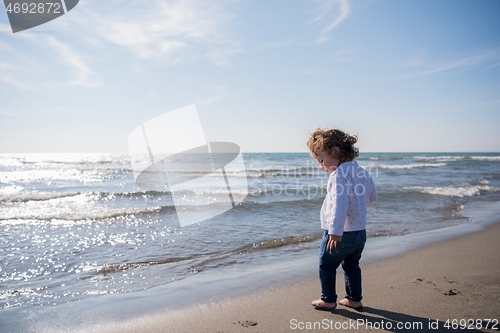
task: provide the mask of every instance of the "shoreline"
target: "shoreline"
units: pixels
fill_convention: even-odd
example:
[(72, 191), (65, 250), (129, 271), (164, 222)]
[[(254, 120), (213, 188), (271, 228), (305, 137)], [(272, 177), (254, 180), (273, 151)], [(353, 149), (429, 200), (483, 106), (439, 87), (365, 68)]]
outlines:
[[(21, 332), (82, 331), (84, 326), (88, 332), (101, 331), (113, 331), (113, 327), (121, 327), (115, 331), (141, 332), (140, 328), (128, 329), (124, 327), (125, 323), (131, 327), (140, 322), (148, 322), (147, 326), (152, 325), (151, 321), (176, 321), (175, 316), (183, 317), (183, 312), (198, 311), (206, 312), (217, 318), (222, 310), (216, 310), (227, 303), (242, 302), (250, 302), (254, 308), (262, 308), (259, 304), (248, 301), (256, 297), (263, 297), (269, 293), (279, 294), (278, 290), (293, 290), (303, 306), (306, 296), (300, 296), (303, 290), (310, 290), (312, 285), (317, 292), (310, 295), (305, 303), (309, 309), (311, 300), (319, 296), (319, 281), (317, 277), (317, 249), (314, 249), (313, 257), (306, 251), (290, 261), (274, 265), (271, 269), (269, 266), (242, 267), (230, 267), (216, 271), (202, 272), (180, 281), (137, 292), (94, 297), (61, 305), (25, 308), (15, 308), (0, 311), (2, 326), (6, 328), (6, 332)], [(371, 237), (363, 254), (362, 265), (364, 282), (369, 279), (364, 270), (383, 262), (389, 262), (425, 249), (433, 247), (448, 239), (460, 239), (475, 235), (479, 231), (496, 222), (493, 228), (498, 229), (500, 202), (483, 203), (469, 205), (464, 212), (473, 217), (471, 222), (429, 231), (400, 236), (380, 237)], [(339, 285), (338, 290), (340, 298), (343, 288), (343, 278), (340, 268), (338, 274)], [(208, 326), (205, 332), (217, 331), (215, 326)], [(266, 313), (274, 313), (274, 309), (268, 308)], [(224, 329), (224, 331), (235, 331), (234, 327)], [(298, 301), (290, 299), (290, 303)], [(255, 331), (261, 331), (262, 326)], [(167, 329), (159, 331), (171, 331)]]
[[(498, 306), (500, 298), (500, 244), (497, 240), (500, 235), (500, 221), (487, 229), (432, 245), (363, 266), (364, 309), (359, 311), (340, 306), (333, 311), (317, 311), (309, 303), (320, 294), (319, 280), (315, 278), (285, 284), (252, 294), (220, 301), (195, 305), (181, 310), (171, 311), (128, 321), (111, 323), (91, 332), (252, 332), (329, 331), (334, 330), (363, 332), (367, 331), (388, 332), (456, 332), (452, 325), (456, 323), (460, 329), (460, 320), (481, 320), (493, 319), (489, 329), (476, 329), (477, 322), (466, 332), (494, 332), (500, 330), (500, 310)], [(341, 269), (338, 273), (337, 289), (341, 300), (343, 288)], [(397, 329), (399, 323), (407, 326), (408, 330)], [(488, 262), (481, 260), (483, 256), (492, 260)]]

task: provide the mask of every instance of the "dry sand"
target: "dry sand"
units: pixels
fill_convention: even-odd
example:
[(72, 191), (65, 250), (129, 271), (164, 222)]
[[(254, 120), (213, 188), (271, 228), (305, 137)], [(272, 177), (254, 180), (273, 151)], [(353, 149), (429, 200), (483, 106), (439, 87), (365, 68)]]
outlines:
[[(495, 319), (496, 329), (478, 329), (468, 321), (466, 332), (482, 331), (493, 332), (500, 330), (500, 241), (500, 224), (496, 223), (485, 231), (460, 237), (362, 267), (364, 304), (363, 310), (358, 311), (341, 306), (332, 311), (317, 311), (309, 303), (320, 295), (319, 278), (312, 279), (279, 286), (265, 291), (215, 303), (196, 305), (186, 309), (168, 312), (116, 324), (101, 328), (103, 332), (292, 332), (326, 332), (330, 331), (381, 332), (454, 332), (452, 324), (464, 324), (465, 320), (483, 320), (484, 326), (487, 319)], [(344, 293), (343, 277), (341, 267), (337, 274), (339, 298)], [(405, 325), (414, 329), (398, 329), (398, 324)], [(451, 328), (445, 326), (448, 320)]]

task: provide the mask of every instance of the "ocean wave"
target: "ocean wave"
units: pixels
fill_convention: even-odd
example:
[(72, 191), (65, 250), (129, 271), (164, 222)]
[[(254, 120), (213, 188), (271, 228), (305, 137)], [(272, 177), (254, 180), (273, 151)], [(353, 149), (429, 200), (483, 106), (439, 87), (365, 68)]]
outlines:
[(247, 212), (254, 212), (258, 213), (263, 211), (267, 209), (272, 210), (280, 210), (285, 211), (288, 209), (295, 209), (299, 208), (310, 209), (320, 209), (322, 204), (324, 200), (324, 196), (316, 197), (309, 197), (311, 198), (295, 199), (293, 197), (285, 198), (279, 198), (282, 200), (269, 200), (265, 201), (253, 200), (249, 196), (241, 205), (237, 205), (235, 209), (239, 210), (243, 210)]
[(89, 183), (102, 182), (107, 176), (95, 169), (82, 171), (77, 169), (60, 170), (58, 169), (44, 169), (42, 170), (19, 170), (4, 172), (0, 176), (0, 182), (6, 183), (21, 182), (50, 181), (65, 181), (72, 180), (84, 183)]
[(15, 185), (10, 185), (8, 186), (7, 186), (0, 188), (0, 197), (4, 195), (12, 195), (20, 192), (25, 190), (25, 188), (21, 186)]
[(125, 163), (129, 163), (129, 157), (127, 154), (111, 153), (35, 153), (31, 154), (0, 154), (0, 166), (17, 166), (29, 164), (47, 165), (52, 164), (82, 165), (83, 164), (106, 164)]
[(465, 157), (463, 156), (458, 156), (444, 155), (440, 155), (438, 156), (407, 156), (403, 158), (407, 158), (424, 160), (431, 160), (448, 159), (461, 159)]
[[(197, 169), (191, 168), (187, 164), (186, 167), (181, 169), (167, 169), (167, 170), (159, 168), (158, 170), (156, 168), (155, 170), (129, 169), (136, 172), (153, 173), (158, 173), (156, 172), (161, 171), (168, 173), (188, 174), (197, 175), (199, 174), (204, 175), (208, 173), (212, 173), (217, 171), (221, 169), (216, 170), (209, 168), (199, 168)], [(224, 168), (225, 174), (234, 174), (243, 173), (249, 169), (241, 168)]]
[(174, 211), (175, 207), (167, 205), (165, 206), (128, 208), (111, 208), (104, 206), (100, 206), (98, 202), (99, 194), (89, 193), (85, 193), (69, 197), (61, 197), (40, 202), (38, 201), (31, 201), (23, 202), (14, 206), (9, 205), (0, 207), (0, 221), (10, 221), (25, 220), (28, 222), (33, 220), (40, 221), (71, 221), (94, 220), (101, 220), (125, 217), (131, 217), (160, 212)]
[(257, 189), (252, 189), (248, 191), (248, 197), (271, 196), (287, 196), (292, 197), (303, 196), (307, 196), (326, 195), (327, 191), (327, 187), (325, 186), (304, 185), (304, 188), (289, 188), (285, 186), (278, 186), (277, 188)]
[[(102, 194), (111, 197), (115, 197), (119, 196), (135, 198), (136, 197), (148, 198), (153, 199), (157, 197), (162, 197), (166, 195), (168, 196), (172, 195), (172, 191), (164, 191), (144, 190), (146, 191), (141, 191), (118, 193), (104, 193)], [(177, 195), (191, 195), (193, 194), (197, 196), (211, 195), (216, 196), (220, 195), (227, 198), (228, 192), (227, 187), (223, 187), (218, 189), (211, 188), (207, 189), (193, 189), (177, 191), (173, 192)], [(231, 193), (239, 195), (244, 195), (249, 193), (249, 189), (240, 189), (233, 187), (231, 189)]]
[(456, 162), (464, 159), (464, 156), (414, 156), (412, 158), (418, 161), (425, 161), (444, 162)]
[(489, 185), (473, 185), (465, 184), (461, 186), (459, 185), (453, 185), (442, 187), (423, 187), (419, 186), (405, 187), (402, 189), (405, 191), (417, 191), (423, 193), (434, 195), (446, 196), (455, 197), (470, 197), (478, 195), (482, 192), (496, 192), (500, 191), (500, 189)]
[(29, 191), (20, 186), (12, 185), (0, 189), (0, 203), (15, 202), (40, 201), (67, 197), (76, 196), (81, 194), (81, 192), (67, 192), (63, 193), (55, 192), (49, 192)]
[[(324, 173), (320, 166), (303, 166), (299, 167), (271, 167), (253, 168), (223, 169), (228, 177), (237, 178), (263, 178), (267, 177), (271, 178), (278, 177), (300, 177), (311, 176)], [(174, 174), (179, 174), (196, 177), (200, 176), (219, 177), (221, 173), (216, 170), (198, 170), (180, 169), (178, 170), (170, 170), (167, 172)], [(134, 169), (130, 169), (137, 174), (142, 172), (147, 173), (155, 173), (158, 171), (153, 171)]]
[(168, 195), (171, 193), (168, 191), (161, 191), (149, 190), (145, 190), (143, 191), (139, 191), (125, 192), (119, 193), (121, 192), (110, 192), (104, 193), (108, 196), (114, 197), (116, 196), (131, 197), (152, 197)]
[(470, 156), (470, 159), (478, 160), (493, 161), (500, 161), (500, 156)]
[[(13, 223), (18, 220), (61, 221), (65, 221), (100, 220), (118, 218), (123, 218), (129, 216), (156, 213), (172, 213), (176, 209), (171, 196), (171, 192), (156, 191), (108, 192), (69, 192), (65, 193), (28, 191), (22, 187), (13, 185), (0, 189), (0, 203), (4, 204), (0, 209), (0, 220), (4, 221), (9, 220)], [(243, 202), (247, 209), (253, 209), (258, 210), (262, 209), (262, 204), (271, 204), (280, 202), (284, 205), (297, 205), (301, 201), (315, 199), (319, 197), (323, 198), (326, 193), (326, 187), (316, 186), (305, 186), (301, 188), (274, 188), (264, 189), (232, 188), (231, 192), (233, 196), (240, 198), (246, 197)], [(181, 197), (196, 198), (189, 207), (193, 209), (211, 209), (227, 201), (228, 193), (226, 188), (218, 189), (194, 189), (178, 191), (176, 195)], [(112, 202), (138, 205), (142, 206), (143, 199), (148, 199), (149, 204), (155, 203), (156, 207), (137, 207), (111, 208), (108, 203)], [(254, 201), (261, 201), (258, 207), (253, 206)]]
[(361, 155), (357, 157), (356, 160), (379, 160), (379, 158), (377, 157), (369, 157)]
[(408, 157), (404, 156), (398, 155), (392, 155), (394, 156), (390, 156), (389, 159), (392, 160), (397, 161), (395, 160), (400, 160)]
[[(275, 166), (261, 167), (250, 167), (245, 169), (246, 174), (243, 175), (249, 178), (264, 178), (287, 177), (304, 177), (317, 175), (319, 173), (323, 174), (323, 171), (320, 166), (314, 163), (310, 165), (293, 167), (279, 167)], [(238, 177), (238, 174), (233, 172), (230, 170), (226, 173), (234, 177)]]
[(13, 157), (0, 156), (0, 166), (9, 167), (14, 167), (23, 166), (24, 164), (22, 161), (17, 158)]
[(409, 158), (417, 160), (424, 160), (445, 161), (457, 161), (465, 159), (479, 160), (490, 161), (500, 161), (500, 156), (482, 156), (460, 155), (440, 155), (438, 156), (407, 156), (404, 158)]
[(267, 167), (253, 168), (249, 168), (245, 169), (248, 171), (259, 172), (274, 172), (278, 171), (282, 172), (301, 171), (315, 170), (321, 167), (315, 163), (311, 165), (292, 167), (281, 167), (273, 166)]
[(373, 163), (366, 166), (364, 167), (370, 169), (368, 168), (393, 169), (410, 169), (417, 168), (436, 167), (442, 167), (448, 165), (445, 163), (425, 163), (403, 164), (377, 164)]
[[(119, 263), (104, 265), (86, 267), (85, 272), (92, 274), (91, 275), (80, 279), (85, 279), (90, 278), (94, 275), (107, 275), (150, 266), (168, 264), (189, 261), (193, 261), (186, 270), (199, 272), (214, 265), (219, 265), (220, 261), (227, 259), (235, 255), (247, 254), (252, 252), (264, 250), (275, 249), (297, 244), (313, 242), (321, 238), (323, 234), (318, 234), (307, 236), (297, 236), (278, 239), (272, 239), (266, 240), (256, 243), (246, 245), (239, 248), (222, 251), (218, 251), (193, 255), (194, 256), (182, 256), (168, 257), (160, 259), (147, 261), (128, 263)], [(234, 263), (234, 260), (229, 263)]]

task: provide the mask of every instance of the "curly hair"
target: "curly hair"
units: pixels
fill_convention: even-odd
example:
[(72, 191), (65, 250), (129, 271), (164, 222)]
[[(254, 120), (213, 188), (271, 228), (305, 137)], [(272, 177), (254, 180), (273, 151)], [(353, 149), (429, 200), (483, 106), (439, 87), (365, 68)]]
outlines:
[(340, 152), (339, 157), (340, 164), (349, 161), (350, 161), (359, 156), (359, 149), (353, 146), (358, 140), (357, 136), (352, 136), (348, 133), (335, 128), (329, 129), (325, 129), (317, 128), (308, 140), (307, 145), (313, 157), (317, 158), (317, 154), (323, 152), (330, 152), (332, 147), (338, 147)]

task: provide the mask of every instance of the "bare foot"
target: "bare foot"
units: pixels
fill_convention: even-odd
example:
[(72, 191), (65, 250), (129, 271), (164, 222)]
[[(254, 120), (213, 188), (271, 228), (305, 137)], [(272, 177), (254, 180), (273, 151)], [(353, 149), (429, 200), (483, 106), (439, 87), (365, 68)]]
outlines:
[(324, 302), (323, 300), (319, 299), (317, 300), (311, 302), (313, 303), (311, 303), (316, 309), (325, 310), (331, 310), (335, 309), (337, 305), (336, 303), (332, 303)]
[(339, 302), (340, 304), (345, 306), (348, 307), (355, 309), (361, 309), (363, 306), (361, 302), (359, 301), (355, 301), (347, 299), (344, 299)]

